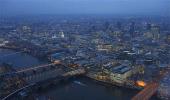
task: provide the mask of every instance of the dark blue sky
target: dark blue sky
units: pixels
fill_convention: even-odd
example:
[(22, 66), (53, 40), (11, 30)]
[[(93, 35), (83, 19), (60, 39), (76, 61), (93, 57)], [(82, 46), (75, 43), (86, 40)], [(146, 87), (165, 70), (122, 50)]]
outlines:
[(0, 14), (8, 15), (25, 14), (144, 14), (149, 15), (147, 14), (165, 15), (170, 13), (170, 0), (0, 0)]

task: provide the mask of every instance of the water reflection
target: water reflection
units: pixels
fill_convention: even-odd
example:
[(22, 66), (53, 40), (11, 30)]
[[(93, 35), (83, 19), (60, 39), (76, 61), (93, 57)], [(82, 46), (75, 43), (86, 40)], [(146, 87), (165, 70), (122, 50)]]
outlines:
[[(75, 84), (75, 80), (74, 79), (67, 83), (63, 85), (64, 84), (59, 84), (58, 86), (54, 86), (49, 89), (38, 92), (39, 98), (42, 98), (42, 96), (50, 97), (51, 99), (52, 100), (56, 100), (57, 97), (57, 100), (91, 100), (128, 100), (128, 99), (130, 100), (131, 97), (135, 95), (138, 91), (134, 90), (132, 90), (116, 87), (104, 86), (93, 81), (89, 79), (83, 77), (82, 79), (82, 77), (78, 79), (79, 82), (84, 84), (87, 86), (84, 86), (80, 84)], [(76, 80), (77, 82), (77, 79)]]

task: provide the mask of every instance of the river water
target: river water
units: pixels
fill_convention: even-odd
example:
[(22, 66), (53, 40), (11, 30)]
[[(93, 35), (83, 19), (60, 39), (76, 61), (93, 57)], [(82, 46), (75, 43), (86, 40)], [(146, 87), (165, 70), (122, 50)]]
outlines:
[(46, 63), (45, 61), (41, 61), (34, 57), (28, 54), (22, 52), (16, 51), (5, 49), (0, 49), (0, 63), (4, 63), (3, 62), (5, 63), (12, 64), (14, 69), (17, 69), (25, 67), (30, 67), (38, 65), (45, 63)]
[[(49, 88), (37, 93), (36, 92), (36, 97), (40, 99), (38, 100), (48, 100), (45, 98), (50, 98), (50, 100), (130, 100), (130, 98), (134, 96), (138, 91), (125, 88), (122, 88), (113, 86), (103, 85), (96, 82), (90, 79), (82, 77), (83, 78), (76, 78), (69, 81), (63, 84), (64, 83), (61, 83), (55, 86), (49, 87)], [(13, 65), (15, 69), (21, 68), (24, 67), (35, 66), (40, 64), (47, 63), (47, 62), (39, 60), (36, 58), (30, 55), (23, 53), (15, 53), (16, 51), (9, 50), (5, 49), (0, 49), (0, 63), (5, 62), (5, 63), (9, 63)], [(159, 100), (155, 97), (154, 97), (150, 100)]]

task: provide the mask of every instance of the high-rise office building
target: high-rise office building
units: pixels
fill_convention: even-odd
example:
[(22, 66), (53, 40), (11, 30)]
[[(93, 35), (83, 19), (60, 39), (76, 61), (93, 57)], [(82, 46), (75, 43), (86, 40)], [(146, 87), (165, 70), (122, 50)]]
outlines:
[(120, 31), (122, 28), (122, 23), (121, 22), (118, 22), (117, 21), (116, 26)]
[(157, 25), (152, 25), (151, 30), (151, 31), (153, 35), (153, 40), (159, 40), (160, 38), (160, 27)]
[(134, 36), (135, 38), (135, 22), (133, 22), (130, 24), (129, 33), (133, 39)]
[(151, 29), (151, 25), (152, 24), (148, 23), (146, 25), (146, 30), (150, 31)]

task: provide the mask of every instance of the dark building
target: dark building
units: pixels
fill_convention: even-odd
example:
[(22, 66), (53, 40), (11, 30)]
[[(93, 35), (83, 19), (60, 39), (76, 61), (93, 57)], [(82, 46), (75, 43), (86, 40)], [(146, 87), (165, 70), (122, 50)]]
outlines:
[(121, 30), (122, 28), (122, 23), (121, 22), (117, 22), (116, 25), (117, 29)]
[(133, 39), (134, 35), (135, 37), (135, 22), (132, 22), (130, 25), (129, 33)]
[(152, 24), (148, 23), (146, 25), (146, 30), (150, 31), (151, 29), (151, 25)]
[(154, 25), (151, 27), (151, 31), (153, 34), (153, 38), (154, 40), (158, 40), (160, 37), (160, 26), (156, 25)]
[(109, 29), (110, 25), (110, 23), (109, 22), (105, 22), (103, 26), (105, 27), (103, 27), (104, 29), (103, 30), (105, 31)]

